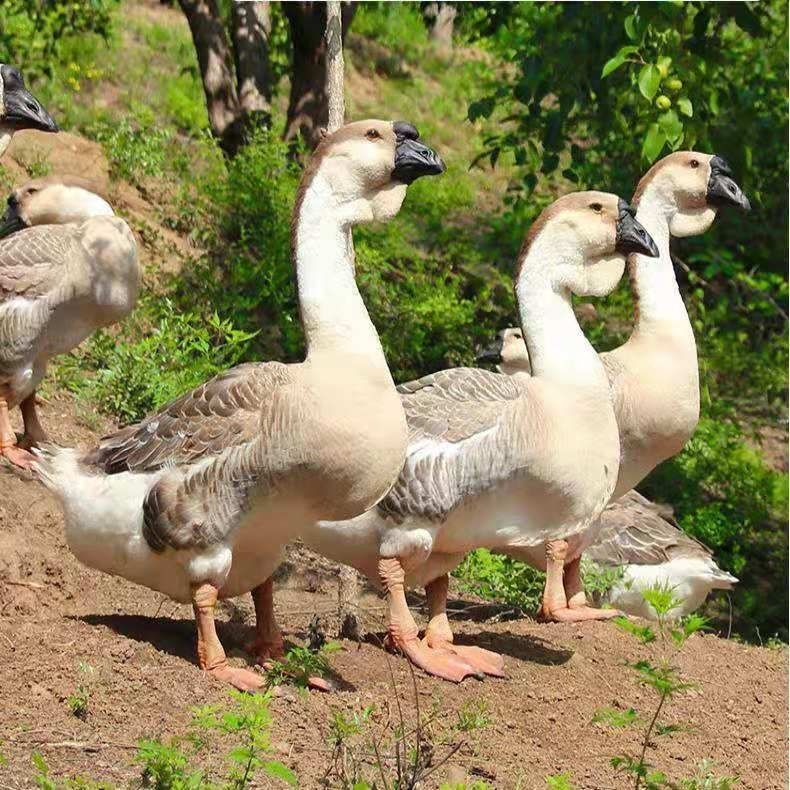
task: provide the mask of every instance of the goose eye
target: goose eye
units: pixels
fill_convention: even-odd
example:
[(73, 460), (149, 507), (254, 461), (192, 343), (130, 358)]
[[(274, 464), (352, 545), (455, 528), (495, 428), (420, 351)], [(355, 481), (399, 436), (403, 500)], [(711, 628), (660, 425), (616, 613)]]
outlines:
[(699, 167), (700, 163), (698, 159), (692, 159), (690, 162), (690, 167), (695, 169)]
[(380, 139), (381, 135), (377, 130), (373, 129), (369, 129), (365, 134), (365, 135), (368, 140), (373, 140)]
[(600, 213), (602, 210), (602, 205), (598, 202), (590, 204), (591, 211), (592, 210), (597, 213)]

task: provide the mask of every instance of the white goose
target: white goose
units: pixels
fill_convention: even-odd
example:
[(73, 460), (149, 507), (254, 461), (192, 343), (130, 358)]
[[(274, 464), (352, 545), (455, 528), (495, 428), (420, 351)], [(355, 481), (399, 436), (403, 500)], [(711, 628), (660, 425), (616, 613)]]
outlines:
[(282, 546), (305, 526), (321, 518), (348, 519), (370, 508), (387, 492), (403, 465), (407, 436), (404, 414), (376, 332), (355, 284), (351, 227), (361, 222), (391, 219), (400, 209), (408, 184), (421, 175), (441, 173), (444, 168), (436, 153), (418, 141), (418, 131), (408, 123), (371, 120), (349, 124), (321, 141), (303, 176), (294, 207), (292, 241), (302, 321), (307, 339), (307, 359), (300, 364), (262, 363), (242, 365), (223, 373), (135, 425), (110, 435), (90, 452), (49, 448), (35, 466), (42, 479), (60, 498), (66, 515), (66, 535), (71, 550), (85, 564), (161, 591), (180, 601), (191, 601), (196, 615), (200, 667), (243, 691), (261, 687), (262, 677), (246, 669), (229, 666), (214, 628), (215, 601), (252, 591), (258, 617), (257, 659), (264, 661), (282, 646), (271, 612), (271, 574), (279, 563)]
[[(641, 591), (654, 586), (670, 587), (681, 604), (669, 612), (670, 617), (681, 617), (697, 609), (714, 589), (730, 590), (739, 580), (717, 565), (709, 548), (685, 533), (657, 506), (636, 491), (631, 490), (609, 505), (600, 517), (599, 533), (595, 541), (585, 552), (585, 557), (604, 567), (621, 569), (622, 576), (604, 597), (605, 601), (625, 613), (655, 620), (656, 612), (644, 599)], [(495, 363), (500, 372), (510, 375), (530, 375), (529, 359), (521, 327), (510, 327), (498, 333), (497, 339), (477, 360)]]
[(0, 157), (5, 153), (15, 132), (24, 129), (36, 129), (47, 132), (58, 132), (58, 126), (36, 98), (26, 89), (22, 75), (15, 67), (0, 63)]
[[(12, 191), (0, 228), (0, 454), (21, 467), (29, 466), (34, 457), (24, 449), (47, 439), (35, 410), (35, 390), (45, 373), (48, 362), (55, 355), (69, 352), (100, 327), (107, 326), (128, 316), (136, 303), (140, 277), (135, 239), (126, 222), (116, 216), (108, 203), (92, 191), (89, 183), (74, 177), (48, 177), (33, 180)], [(9, 420), (9, 409), (20, 405), (26, 432), (19, 446)]]
[[(405, 602), (404, 584), (421, 586), (441, 578), (472, 548), (531, 547), (547, 572), (546, 598), (557, 613), (570, 612), (563, 587), (563, 565), (568, 546), (581, 544), (615, 488), (620, 452), (618, 433), (604, 368), (577, 323), (570, 302), (570, 294), (604, 296), (616, 286), (625, 267), (625, 254), (634, 251), (657, 254), (653, 241), (635, 219), (629, 206), (612, 194), (585, 192), (565, 196), (546, 209), (532, 226), (519, 256), (516, 290), (522, 325), (533, 363), (533, 376), (511, 377), (471, 368), (445, 370), (399, 387), (409, 426), (409, 447), (406, 463), (394, 488), (375, 509), (347, 523), (319, 523), (305, 533), (304, 540), (312, 549), (355, 567), (387, 590), (390, 609), (389, 637), (418, 667), (454, 682), (480, 671), (502, 675), (502, 657), (471, 647), (452, 647), (452, 634), (443, 611), (444, 592), (439, 581), (428, 589), (433, 621), (423, 642)], [(588, 616), (599, 616), (595, 610), (584, 609)]]

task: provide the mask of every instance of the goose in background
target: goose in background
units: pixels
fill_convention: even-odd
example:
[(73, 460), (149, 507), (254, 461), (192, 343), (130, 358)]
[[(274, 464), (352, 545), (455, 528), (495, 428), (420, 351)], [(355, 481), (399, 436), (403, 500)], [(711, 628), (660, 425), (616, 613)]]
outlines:
[(24, 129), (36, 129), (47, 132), (59, 132), (58, 126), (36, 98), (26, 89), (24, 80), (19, 70), (12, 66), (0, 63), (0, 157), (5, 153), (15, 132)]
[[(566, 556), (584, 542), (615, 488), (620, 452), (618, 432), (604, 367), (582, 332), (571, 307), (571, 294), (603, 296), (615, 288), (624, 270), (626, 253), (658, 254), (653, 241), (634, 217), (632, 208), (612, 194), (583, 191), (562, 197), (542, 212), (530, 230), (518, 258), (515, 288), (525, 338), (533, 361), (533, 376), (511, 377), (474, 368), (445, 370), (398, 386), (410, 431), (406, 462), (394, 487), (376, 507), (352, 521), (315, 523), (302, 537), (312, 550), (354, 567), (386, 590), (389, 608), (389, 638), (415, 665), (432, 674), (457, 682), (469, 675), (503, 675), (503, 661), (500, 655), (474, 647), (455, 646), (444, 609), (446, 574), (472, 548), (504, 549), (515, 545), (531, 551), (547, 575), (544, 599), (560, 619), (606, 618), (616, 613), (571, 606), (562, 583)], [(431, 621), (422, 641), (405, 599), (404, 586), (427, 586)], [(578, 574), (578, 562), (564, 572)]]
[[(110, 205), (94, 191), (91, 183), (72, 176), (51, 176), (30, 181), (12, 191), (0, 224), (0, 454), (19, 467), (29, 467), (34, 458), (27, 449), (47, 439), (36, 412), (36, 391), (51, 357), (71, 351), (96, 330), (121, 320), (129, 314), (136, 303), (140, 278), (136, 241), (126, 222), (115, 215)], [(18, 444), (10, 423), (9, 410), (19, 405), (24, 419), (24, 435)]]
[[(606, 508), (600, 518), (600, 528), (596, 541), (585, 551), (585, 557), (601, 567), (622, 569), (622, 575), (603, 597), (604, 601), (627, 614), (652, 619), (656, 618), (655, 610), (644, 599), (641, 591), (656, 586), (670, 588), (681, 603), (667, 614), (670, 618), (682, 617), (700, 607), (714, 589), (731, 590), (739, 579), (717, 566), (710, 549), (684, 532), (662, 509), (632, 489)], [(495, 341), (477, 359), (493, 363), (499, 371), (508, 375), (530, 375), (529, 357), (520, 327), (510, 327), (499, 332)]]
[(265, 679), (250, 670), (229, 665), (215, 629), (214, 613), (217, 600), (252, 592), (257, 615), (255, 655), (262, 663), (282, 649), (282, 639), (273, 616), (271, 575), (281, 560), (282, 546), (318, 519), (350, 519), (374, 505), (389, 489), (402, 468), (407, 440), (406, 419), (377, 334), (356, 286), (351, 228), (358, 223), (392, 219), (399, 211), (409, 184), (420, 176), (440, 173), (445, 169), (437, 154), (418, 140), (418, 131), (409, 123), (371, 120), (348, 124), (320, 141), (302, 177), (293, 212), (292, 247), (307, 354), (302, 364), (256, 363), (241, 365), (219, 375), (134, 425), (106, 437), (89, 453), (47, 446), (34, 468), (64, 507), (68, 546), (84, 564), (152, 588), (183, 602), (192, 602), (197, 624), (199, 664), (205, 671), (243, 691), (260, 688)]

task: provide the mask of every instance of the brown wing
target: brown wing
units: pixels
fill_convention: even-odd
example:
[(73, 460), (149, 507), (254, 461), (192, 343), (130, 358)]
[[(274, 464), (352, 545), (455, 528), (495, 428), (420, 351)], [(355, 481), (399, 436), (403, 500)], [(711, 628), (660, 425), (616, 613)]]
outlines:
[(288, 366), (273, 362), (240, 365), (217, 376), (162, 408), (139, 423), (102, 438), (99, 445), (83, 458), (83, 462), (96, 467), (109, 475), (126, 471), (149, 472), (168, 467), (189, 465), (206, 458), (216, 457), (228, 448), (241, 445), (253, 439), (260, 428), (261, 410), (274, 390), (290, 382)]
[(651, 565), (664, 563), (678, 556), (710, 557), (712, 553), (706, 546), (683, 532), (671, 518), (661, 514), (661, 508), (648, 500), (636, 491), (632, 490), (615, 502), (609, 505), (600, 518), (602, 526), (596, 541), (585, 553), (590, 559), (605, 565), (616, 566), (628, 564)]
[(32, 299), (45, 297), (59, 286), (70, 262), (81, 255), (81, 249), (75, 237), (75, 228), (67, 226), (46, 225), (23, 230), (0, 241), (0, 304), (20, 296)]
[(523, 446), (497, 440), (497, 430), (515, 405), (527, 397), (526, 391), (517, 380), (504, 375), (474, 368), (456, 368), (437, 373), (398, 386), (409, 426), (409, 445), (405, 463), (398, 480), (379, 506), (383, 514), (399, 522), (410, 516), (440, 521), (465, 498), (512, 476), (523, 464)]

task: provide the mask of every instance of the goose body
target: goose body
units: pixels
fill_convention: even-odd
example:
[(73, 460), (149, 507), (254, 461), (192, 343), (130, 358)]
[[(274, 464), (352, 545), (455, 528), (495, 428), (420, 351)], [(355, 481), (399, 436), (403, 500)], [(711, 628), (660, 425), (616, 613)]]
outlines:
[(29, 182), (11, 192), (0, 229), (0, 281), (0, 402), (4, 450), (15, 451), (6, 410), (24, 404), (25, 434), (31, 444), (46, 439), (35, 415), (34, 394), (52, 357), (72, 350), (98, 329), (121, 320), (129, 314), (136, 303), (140, 278), (136, 243), (127, 223), (114, 215), (112, 208), (81, 179), (66, 177), (47, 177)]
[[(193, 603), (198, 627), (198, 655), (202, 668), (243, 690), (261, 686), (261, 676), (228, 665), (215, 631), (213, 611), (217, 599), (252, 591), (258, 611), (271, 596), (271, 587), (264, 584), (279, 563), (282, 546), (317, 518), (350, 518), (373, 506), (388, 490), (402, 465), (406, 444), (406, 421), (381, 346), (356, 286), (350, 228), (360, 222), (389, 219), (399, 211), (409, 183), (417, 176), (442, 172), (443, 166), (435, 153), (418, 141), (415, 127), (402, 122), (366, 121), (347, 125), (322, 141), (306, 170), (296, 199), (292, 238), (302, 320), (308, 345), (305, 362), (287, 365), (277, 362), (240, 365), (214, 378), (140, 422), (107, 437), (89, 453), (49, 448), (39, 456), (38, 475), (62, 500), (69, 547), (83, 563)], [(257, 658), (265, 660), (281, 641), (272, 619), (259, 616)]]
[(578, 326), (570, 304), (570, 292), (601, 296), (614, 288), (624, 268), (623, 248), (652, 251), (652, 241), (618, 198), (602, 193), (580, 193), (562, 198), (546, 210), (532, 228), (520, 256), (516, 290), (525, 333), (533, 353), (535, 376), (518, 378), (471, 368), (446, 370), (398, 387), (410, 429), (407, 459), (395, 485), (375, 509), (347, 523), (317, 523), (303, 535), (307, 544), (330, 557), (352, 565), (374, 579), (374, 565), (390, 600), (390, 636), (415, 664), (434, 674), (456, 681), (482, 670), (501, 675), (501, 659), (485, 651), (448, 654), (416, 640), (416, 628), (403, 599), (403, 586), (428, 582), (452, 567), (472, 548), (517, 546), (537, 553), (556, 579), (556, 558), (542, 548), (557, 541), (580, 551), (592, 538), (591, 527), (614, 491), (620, 454), (618, 433), (604, 368)]
[[(631, 615), (655, 619), (655, 611), (644, 599), (641, 591), (656, 586), (671, 588), (680, 604), (669, 613), (671, 617), (685, 616), (699, 607), (713, 589), (731, 589), (739, 580), (720, 568), (707, 547), (681, 530), (661, 509), (636, 491), (632, 490), (609, 504), (600, 517), (598, 536), (585, 553), (586, 558), (601, 566), (620, 569), (623, 575), (606, 594), (604, 600), (613, 607)], [(481, 357), (507, 371), (507, 375), (521, 377), (530, 375), (529, 358), (520, 327), (511, 327), (498, 333), (497, 340)], [(539, 559), (533, 552), (511, 549), (505, 552), (539, 567)]]

